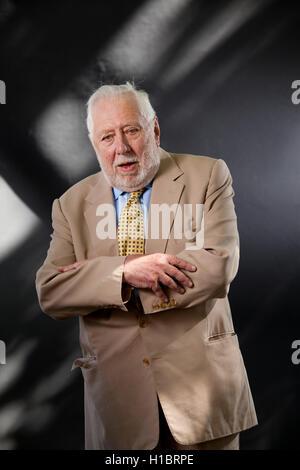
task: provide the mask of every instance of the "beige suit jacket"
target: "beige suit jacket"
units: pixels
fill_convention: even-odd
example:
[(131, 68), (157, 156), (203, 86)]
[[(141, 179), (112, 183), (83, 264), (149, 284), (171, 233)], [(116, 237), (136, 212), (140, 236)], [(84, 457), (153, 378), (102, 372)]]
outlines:
[[(136, 307), (128, 291), (122, 299), (122, 274), (125, 257), (118, 255), (117, 238), (99, 239), (99, 225), (103, 204), (114, 206), (112, 190), (100, 171), (76, 184), (53, 203), (53, 234), (46, 260), (37, 273), (36, 284), (40, 305), (45, 313), (58, 320), (78, 316), (80, 327), (80, 343), (83, 357), (75, 359), (72, 368), (80, 367), (84, 378), (86, 449), (154, 449), (159, 437), (158, 394), (166, 419), (175, 440), (186, 445), (214, 439), (244, 430), (258, 423), (237, 336), (234, 330), (228, 298), (229, 285), (237, 273), (239, 257), (239, 238), (233, 200), (232, 178), (224, 160), (202, 156), (171, 154), (160, 148), (161, 163), (152, 187), (145, 253), (172, 253), (196, 265), (197, 271), (189, 274), (195, 285), (182, 295), (168, 289), (169, 303), (161, 303), (150, 289), (139, 289), (141, 303)], [(171, 226), (167, 238), (150, 237), (153, 224), (151, 216), (155, 204), (163, 203), (184, 211), (185, 204), (203, 204), (203, 216), (200, 226), (195, 215), (190, 215), (189, 223), (196, 235), (192, 239), (183, 229), (180, 237), (175, 233), (176, 211), (171, 212)], [(56, 268), (89, 258), (93, 260), (69, 272), (61, 273)]]

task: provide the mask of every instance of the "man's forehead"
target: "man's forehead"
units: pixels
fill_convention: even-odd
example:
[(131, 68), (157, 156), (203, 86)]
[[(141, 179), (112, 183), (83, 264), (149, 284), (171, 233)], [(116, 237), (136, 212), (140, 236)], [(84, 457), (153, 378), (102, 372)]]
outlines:
[(142, 125), (145, 119), (140, 110), (139, 104), (134, 96), (129, 97), (125, 95), (120, 96), (106, 97), (98, 99), (94, 104), (93, 109), (93, 116), (97, 129), (101, 129), (106, 130), (117, 127), (122, 127), (126, 125)]
[(120, 95), (110, 96), (98, 98), (94, 103), (93, 108), (93, 112), (97, 114), (110, 115), (114, 116), (115, 114), (124, 113), (128, 113), (136, 115), (141, 115), (140, 105), (136, 97), (131, 93), (125, 93)]

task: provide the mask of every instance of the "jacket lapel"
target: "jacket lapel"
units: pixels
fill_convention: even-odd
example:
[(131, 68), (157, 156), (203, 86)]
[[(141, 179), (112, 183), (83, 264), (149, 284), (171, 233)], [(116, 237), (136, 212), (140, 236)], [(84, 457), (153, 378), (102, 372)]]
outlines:
[[(111, 186), (107, 182), (102, 172), (99, 172), (98, 180), (95, 186), (94, 185), (86, 197), (87, 209), (83, 212), (89, 229), (92, 245), (93, 255), (99, 255), (116, 256), (119, 254), (118, 249), (118, 242), (116, 234), (116, 214), (114, 204), (114, 200)], [(107, 219), (108, 223), (113, 230), (113, 237), (109, 236), (103, 239), (99, 237), (98, 225), (103, 219), (103, 214), (102, 217), (100, 211), (101, 207), (105, 211), (107, 211)], [(108, 232), (108, 226), (106, 227)]]
[[(185, 185), (179, 181), (179, 178), (184, 172), (179, 168), (174, 159), (169, 153), (160, 148), (160, 156), (161, 160), (160, 167), (153, 181), (151, 197), (148, 218), (148, 225), (147, 238), (145, 241), (145, 254), (149, 254), (158, 252), (163, 253), (165, 252), (167, 243), (177, 210), (181, 195)], [(170, 223), (166, 238), (161, 238), (162, 219), (161, 215), (159, 220), (155, 215), (155, 205), (159, 205), (165, 203), (167, 208), (171, 208), (171, 206), (175, 204), (176, 208), (175, 212), (167, 212), (170, 216)], [(160, 234), (158, 238), (152, 237), (156, 233)]]

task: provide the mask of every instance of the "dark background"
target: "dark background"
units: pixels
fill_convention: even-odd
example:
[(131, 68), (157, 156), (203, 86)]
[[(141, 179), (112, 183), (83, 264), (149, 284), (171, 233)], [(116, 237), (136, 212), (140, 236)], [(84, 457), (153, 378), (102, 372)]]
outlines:
[(300, 414), (300, 367), (291, 362), (291, 343), (300, 337), (299, 307), (296, 302), (299, 290), (300, 244), (299, 202), (300, 150), (300, 107), (291, 103), (292, 82), (300, 78), (299, 7), (288, 1), (241, 0), (222, 2), (204, 0), (96, 1), (0, 1), (0, 79), (7, 83), (6, 105), (0, 105), (0, 282), (1, 296), (0, 337), (7, 345), (7, 365), (0, 365), (0, 449), (80, 449), (84, 446), (83, 387), (80, 371), (70, 372), (72, 361), (79, 355), (77, 319), (57, 323), (40, 312), (35, 289), (35, 273), (44, 260), (50, 239), (50, 218), (52, 201), (74, 183), (99, 169), (89, 142), (85, 125), (85, 104), (91, 92), (102, 83), (120, 83), (129, 79), (148, 91), (160, 120), (163, 148), (170, 151), (200, 154), (224, 159), (232, 172), (241, 243), (241, 258), (239, 272), (230, 289), (229, 299), (258, 414), (259, 425), (241, 434), (241, 449), (289, 449), (297, 446)]

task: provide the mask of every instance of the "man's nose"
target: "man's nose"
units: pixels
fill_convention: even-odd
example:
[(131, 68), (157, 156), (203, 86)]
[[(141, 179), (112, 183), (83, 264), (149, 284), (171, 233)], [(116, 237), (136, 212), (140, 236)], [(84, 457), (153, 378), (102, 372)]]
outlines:
[(118, 154), (122, 154), (126, 153), (130, 151), (130, 145), (129, 145), (125, 135), (122, 133), (116, 135), (116, 153)]

